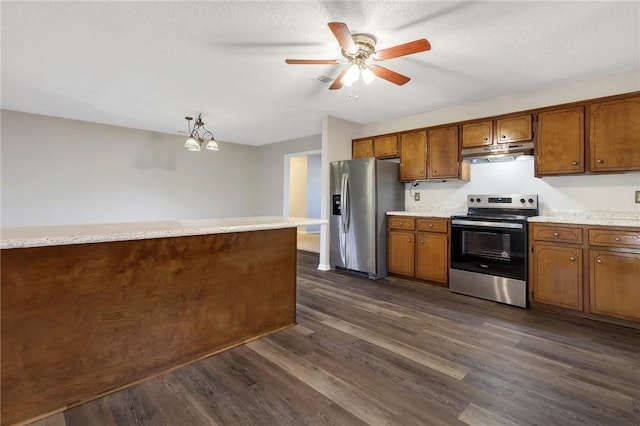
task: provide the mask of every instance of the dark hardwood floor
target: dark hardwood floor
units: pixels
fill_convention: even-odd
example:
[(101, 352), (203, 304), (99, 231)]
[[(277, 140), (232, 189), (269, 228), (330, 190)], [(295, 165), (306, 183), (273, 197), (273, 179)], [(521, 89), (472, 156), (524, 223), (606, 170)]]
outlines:
[(317, 271), (317, 254), (298, 252), (298, 306), (296, 326), (179, 369), (35, 423), (39, 426), (76, 425), (429, 425), (640, 425), (640, 331), (551, 313), (522, 309), (450, 293), (445, 289), (395, 278), (373, 281), (340, 273)]

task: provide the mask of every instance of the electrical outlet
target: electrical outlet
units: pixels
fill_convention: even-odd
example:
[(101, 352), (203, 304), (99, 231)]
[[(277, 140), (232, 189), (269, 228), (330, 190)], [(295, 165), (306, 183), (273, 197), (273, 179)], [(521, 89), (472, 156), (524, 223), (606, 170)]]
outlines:
[(640, 203), (640, 191), (635, 191), (635, 203)]
[(417, 192), (415, 193), (414, 194), (414, 200), (416, 201), (420, 201), (420, 194), (421, 193)]

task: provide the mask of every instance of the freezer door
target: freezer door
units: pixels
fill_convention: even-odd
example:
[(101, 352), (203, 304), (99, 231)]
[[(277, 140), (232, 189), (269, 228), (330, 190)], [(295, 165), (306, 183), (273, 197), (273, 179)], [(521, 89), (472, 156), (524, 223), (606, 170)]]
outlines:
[(331, 163), (331, 197), (332, 203), (330, 224), (331, 236), (330, 259), (331, 266), (348, 269), (376, 276), (377, 269), (376, 254), (376, 181), (376, 161), (372, 158), (361, 159), (337, 162)]

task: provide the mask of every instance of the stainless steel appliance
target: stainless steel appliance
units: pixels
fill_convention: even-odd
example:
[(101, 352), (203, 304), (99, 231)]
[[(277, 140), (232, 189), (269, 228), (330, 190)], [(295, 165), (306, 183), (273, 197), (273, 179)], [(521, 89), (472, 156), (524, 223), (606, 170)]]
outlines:
[(398, 181), (398, 163), (370, 158), (331, 162), (330, 169), (331, 211), (330, 222), (330, 263), (332, 268), (345, 270), (365, 275), (372, 279), (384, 278), (388, 275), (387, 262), (386, 212), (404, 210), (404, 185)]
[(464, 148), (461, 153), (464, 162), (473, 163), (502, 162), (505, 161), (513, 161), (520, 157), (527, 156), (532, 158), (534, 145), (533, 142), (522, 142), (518, 143), (498, 143), (486, 146), (473, 148)]
[(452, 233), (451, 242), (450, 291), (455, 292), (526, 308), (528, 304), (527, 254), (528, 246), (527, 217), (538, 215), (538, 195), (524, 194), (490, 195), (475, 194), (467, 196), (468, 214), (463, 216), (453, 216), (451, 224)]

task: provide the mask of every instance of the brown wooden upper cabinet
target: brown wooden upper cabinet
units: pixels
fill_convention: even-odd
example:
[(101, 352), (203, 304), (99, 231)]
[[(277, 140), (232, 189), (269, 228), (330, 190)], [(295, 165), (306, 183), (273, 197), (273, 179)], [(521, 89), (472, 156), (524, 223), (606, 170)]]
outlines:
[(536, 176), (582, 173), (585, 171), (584, 154), (584, 106), (558, 109), (538, 113), (538, 127), (536, 153)]
[(610, 172), (640, 170), (640, 96), (635, 96), (610, 101), (593, 103), (589, 107), (590, 172)]
[(398, 141), (398, 137), (395, 135), (389, 135), (370, 138), (356, 139), (352, 141), (352, 158), (374, 157), (379, 159), (390, 158), (396, 158), (399, 156)]
[(491, 120), (467, 124), (463, 125), (462, 132), (462, 148), (480, 147), (493, 144), (493, 121)]
[(400, 159), (399, 180), (405, 182), (416, 180), (425, 180), (427, 177), (426, 167), (427, 147), (426, 136), (427, 132), (423, 130), (417, 132), (402, 134), (399, 141)]
[(529, 141), (533, 139), (532, 120), (532, 114), (523, 114), (494, 120), (486, 120), (462, 125), (462, 148), (480, 147), (495, 144), (516, 142)]
[(428, 179), (458, 178), (460, 166), (459, 159), (459, 149), (458, 126), (451, 126), (444, 128), (432, 129), (428, 131), (427, 139)]
[(368, 139), (360, 139), (352, 141), (352, 158), (354, 159), (359, 158), (374, 157), (373, 141), (372, 137)]

